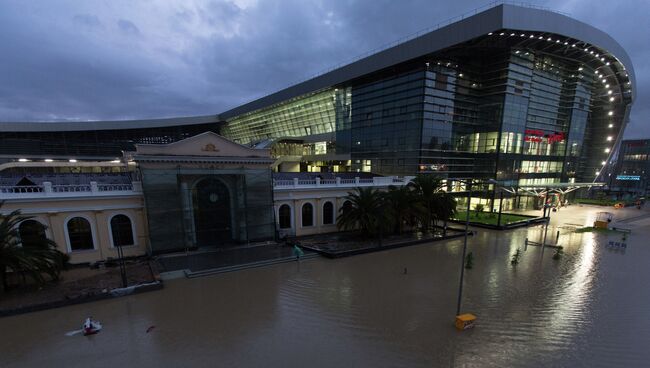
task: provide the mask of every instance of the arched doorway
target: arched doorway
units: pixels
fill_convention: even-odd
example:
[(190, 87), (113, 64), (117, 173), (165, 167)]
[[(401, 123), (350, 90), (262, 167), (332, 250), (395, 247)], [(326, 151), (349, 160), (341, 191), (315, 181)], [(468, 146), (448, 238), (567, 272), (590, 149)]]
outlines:
[(280, 229), (290, 229), (291, 227), (291, 209), (289, 205), (285, 204), (284, 204), (280, 206), (279, 211), (279, 225)]
[(217, 179), (213, 178), (207, 178), (198, 182), (195, 186), (192, 192), (193, 196), (194, 220), (197, 244), (199, 246), (208, 246), (221, 245), (232, 242), (230, 196), (228, 189), (224, 183)]
[(47, 247), (47, 243), (46, 228), (43, 224), (35, 220), (26, 220), (21, 222), (18, 229), (22, 246), (26, 248), (43, 248)]

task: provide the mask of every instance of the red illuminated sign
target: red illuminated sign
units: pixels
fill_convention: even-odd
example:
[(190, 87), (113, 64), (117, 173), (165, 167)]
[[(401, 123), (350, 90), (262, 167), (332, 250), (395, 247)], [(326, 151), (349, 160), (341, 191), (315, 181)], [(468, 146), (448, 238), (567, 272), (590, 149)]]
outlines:
[(549, 144), (556, 142), (560, 142), (565, 140), (565, 133), (560, 132), (560, 133), (545, 134), (542, 130), (526, 129), (524, 139), (527, 142), (542, 142), (545, 138)]

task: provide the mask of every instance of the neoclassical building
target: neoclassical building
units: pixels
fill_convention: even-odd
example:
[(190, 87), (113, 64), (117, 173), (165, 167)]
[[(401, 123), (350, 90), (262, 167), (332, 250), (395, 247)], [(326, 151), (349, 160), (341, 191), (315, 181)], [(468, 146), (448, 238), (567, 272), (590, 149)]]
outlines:
[(83, 184), (74, 184), (67, 180), (68, 184), (53, 184), (51, 180), (60, 179), (55, 176), (47, 176), (48, 180), (32, 185), (0, 186), (0, 199), (3, 203), (0, 211), (5, 214), (17, 209), (21, 210), (23, 214), (33, 218), (19, 223), (19, 231), (23, 246), (29, 246), (36, 238), (41, 237), (52, 239), (58, 244), (59, 250), (70, 255), (70, 263), (85, 263), (117, 257), (117, 247), (122, 247), (126, 257), (146, 254), (149, 242), (141, 188), (138, 182), (117, 184), (99, 183), (93, 180)]
[(273, 239), (275, 234), (270, 166), (273, 162), (267, 149), (253, 149), (230, 141), (212, 132), (206, 132), (196, 136), (166, 145), (144, 144), (136, 145), (136, 152), (131, 156), (137, 167), (137, 172), (142, 183), (152, 252), (157, 253), (204, 246), (238, 244)]
[(411, 178), (344, 175), (316, 176), (299, 173), (273, 178), (271, 168), (273, 162), (267, 149), (250, 148), (230, 141), (212, 132), (206, 132), (169, 144), (139, 144), (118, 163), (110, 161), (82, 162), (15, 162), (0, 164), (0, 210), (4, 215), (16, 209), (33, 218), (18, 224), (22, 246), (30, 246), (39, 236), (54, 240), (61, 251), (70, 255), (72, 263), (85, 263), (117, 258), (117, 247), (122, 247), (126, 257), (158, 254), (178, 251), (235, 247), (275, 240), (288, 236), (301, 236), (337, 231), (336, 216), (346, 205), (346, 196), (357, 187), (373, 187), (384, 190), (390, 185), (406, 185)]

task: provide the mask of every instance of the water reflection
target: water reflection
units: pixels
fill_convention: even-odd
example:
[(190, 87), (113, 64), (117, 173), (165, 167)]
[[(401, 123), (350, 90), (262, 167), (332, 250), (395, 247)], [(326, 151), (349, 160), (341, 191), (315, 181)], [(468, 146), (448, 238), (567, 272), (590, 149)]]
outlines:
[[(541, 236), (540, 227), (499, 233), (483, 230), (469, 240), (469, 249), (474, 255), (474, 268), (466, 271), (463, 310), (478, 314), (478, 326), (473, 331), (457, 332), (453, 327), (462, 240), (416, 246), (337, 260), (317, 259), (197, 279), (168, 282), (164, 291), (8, 318), (0, 319), (0, 329), (7, 338), (0, 340), (0, 366), (131, 366), (344, 367), (352, 366), (399, 367), (457, 366), (462, 367), (506, 367), (644, 366), (649, 357), (650, 325), (645, 315), (650, 303), (650, 293), (645, 285), (650, 276), (647, 264), (650, 248), (644, 246), (648, 233), (637, 232), (630, 237), (627, 254), (603, 251), (608, 240), (607, 235), (563, 233), (560, 238), (566, 254), (558, 261), (552, 260), (553, 250), (530, 246), (523, 252), (525, 237)], [(76, 327), (89, 314), (103, 322), (106, 329), (92, 339), (63, 337), (64, 333)], [(522, 249), (521, 261), (515, 268), (510, 263), (510, 255), (518, 248)], [(149, 334), (145, 331), (151, 326), (157, 326)]]

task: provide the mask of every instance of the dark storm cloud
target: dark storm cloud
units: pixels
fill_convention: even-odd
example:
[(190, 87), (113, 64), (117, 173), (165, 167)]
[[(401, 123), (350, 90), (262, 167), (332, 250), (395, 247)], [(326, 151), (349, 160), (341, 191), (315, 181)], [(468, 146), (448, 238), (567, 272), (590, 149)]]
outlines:
[[(59, 2), (33, 2), (5, 1), (0, 4), (0, 121), (149, 118), (190, 115), (215, 114), (277, 90), (356, 56), (483, 5), (486, 0), (435, 1), (359, 1), (241, 0), (225, 1), (133, 2), (129, 1), (85, 2), (63, 0)], [(584, 0), (536, 2), (563, 11), (612, 35), (630, 54), (636, 71), (638, 96), (627, 135), (650, 135), (647, 122), (650, 115), (650, 77), (647, 15), (650, 9), (646, 1), (605, 2)]]
[(137, 26), (135, 24), (128, 20), (123, 19), (119, 19), (117, 23), (121, 31), (127, 34), (135, 35), (139, 34), (139, 30)]
[(650, 14), (650, 3), (646, 0), (625, 0), (627, 1), (585, 3), (581, 1), (570, 1), (564, 5), (566, 10), (580, 20), (590, 24), (610, 34), (626, 51), (631, 58), (636, 75), (636, 86), (637, 98), (632, 108), (631, 119), (625, 133), (625, 138), (650, 137), (650, 44), (649, 40), (650, 32), (650, 24), (647, 19)]

